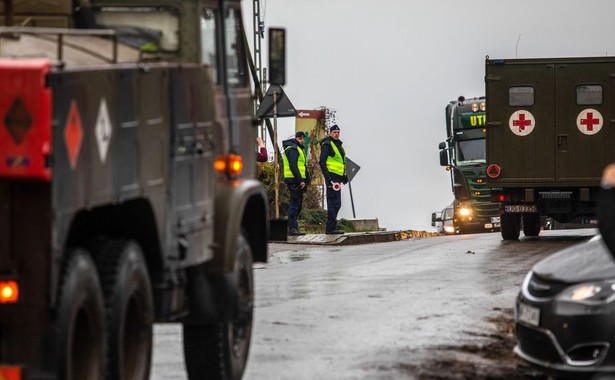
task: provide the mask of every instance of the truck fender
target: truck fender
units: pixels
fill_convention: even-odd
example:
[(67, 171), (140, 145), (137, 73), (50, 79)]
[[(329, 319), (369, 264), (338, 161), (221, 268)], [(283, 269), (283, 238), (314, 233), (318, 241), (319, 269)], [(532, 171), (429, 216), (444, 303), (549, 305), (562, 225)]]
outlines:
[(233, 268), (237, 247), (237, 236), (243, 231), (253, 253), (253, 262), (265, 262), (267, 258), (267, 243), (269, 232), (269, 216), (267, 196), (261, 183), (256, 180), (251, 179), (238, 181), (218, 183), (216, 187), (214, 226), (214, 259), (204, 265), (205, 272), (229, 273)]

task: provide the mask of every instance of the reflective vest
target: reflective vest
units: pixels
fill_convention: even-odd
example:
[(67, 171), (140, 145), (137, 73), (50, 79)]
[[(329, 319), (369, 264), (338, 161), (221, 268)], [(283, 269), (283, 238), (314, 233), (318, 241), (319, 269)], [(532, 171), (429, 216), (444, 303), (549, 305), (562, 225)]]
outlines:
[(336, 155), (332, 157), (327, 155), (326, 166), (329, 172), (340, 176), (344, 176), (346, 172), (345, 169), (345, 157), (342, 156), (339, 150), (334, 142), (330, 140), (330, 144)]
[(283, 160), (284, 178), (295, 178), (291, 170), (287, 155), (288, 149), (297, 149), (299, 155), (297, 161), (297, 166), (300, 173), (302, 179), (306, 179), (306, 160), (304, 152), (300, 147), (296, 146), (288, 146), (284, 151)]

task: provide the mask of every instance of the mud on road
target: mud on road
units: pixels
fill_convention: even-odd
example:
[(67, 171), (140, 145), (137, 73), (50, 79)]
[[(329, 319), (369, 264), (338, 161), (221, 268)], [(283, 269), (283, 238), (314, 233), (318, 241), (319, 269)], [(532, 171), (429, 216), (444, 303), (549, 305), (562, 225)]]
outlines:
[[(409, 378), (425, 380), (448, 379), (471, 379), (475, 380), (500, 379), (504, 380), (531, 379), (545, 379), (546, 377), (533, 369), (512, 353), (515, 343), (513, 309), (497, 309), (493, 310), (499, 312), (497, 316), (484, 319), (491, 328), (480, 334), (465, 332), (465, 338), (470, 338), (476, 343), (465, 343), (446, 345), (436, 345), (423, 348), (423, 355), (430, 358), (413, 364), (399, 364), (397, 371), (407, 374)], [(461, 335), (459, 340), (464, 340)]]

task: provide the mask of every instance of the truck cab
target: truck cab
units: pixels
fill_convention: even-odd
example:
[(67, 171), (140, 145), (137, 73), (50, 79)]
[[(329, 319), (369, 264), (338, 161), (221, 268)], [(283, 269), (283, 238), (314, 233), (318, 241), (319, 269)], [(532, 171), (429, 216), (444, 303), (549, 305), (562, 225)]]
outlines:
[(445, 108), (447, 140), (439, 144), (440, 158), (440, 165), (445, 167), (450, 172), (451, 186), (454, 197), (453, 207), (457, 223), (455, 227), (457, 233), (489, 232), (496, 230), (499, 226), (498, 204), (491, 202), (490, 191), (486, 184), (485, 161), (485, 97), (480, 97), (467, 99), (462, 96), (455, 101), (451, 101)]

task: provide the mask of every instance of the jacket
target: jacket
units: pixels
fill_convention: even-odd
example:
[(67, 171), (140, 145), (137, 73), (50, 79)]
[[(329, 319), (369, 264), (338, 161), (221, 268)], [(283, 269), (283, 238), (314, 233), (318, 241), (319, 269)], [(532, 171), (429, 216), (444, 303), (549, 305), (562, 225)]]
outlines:
[[(304, 150), (304, 146), (297, 141), (297, 140), (293, 138), (283, 141), (283, 148), (284, 162), (284, 166), (288, 165), (288, 167), (292, 173), (292, 179), (285, 176), (284, 180), (286, 184), (293, 185), (297, 185), (304, 181), (308, 185), (310, 181), (309, 173), (306, 166), (305, 171), (305, 178), (303, 178), (300, 171), (298, 167), (299, 155), (300, 155), (299, 148), (302, 152)], [(307, 165), (307, 156), (305, 159)]]
[(335, 147), (342, 157), (341, 158), (345, 165), (345, 151), (343, 147), (343, 143), (340, 139), (335, 140), (330, 137), (326, 137), (322, 142), (319, 163), (320, 167), (325, 179), (327, 186), (332, 182), (343, 183), (347, 183), (347, 177), (344, 169), (343, 173), (345, 174), (341, 175), (331, 172), (327, 166), (328, 159), (331, 163), (331, 158), (336, 157), (336, 153), (334, 149), (331, 144), (335, 144)]

